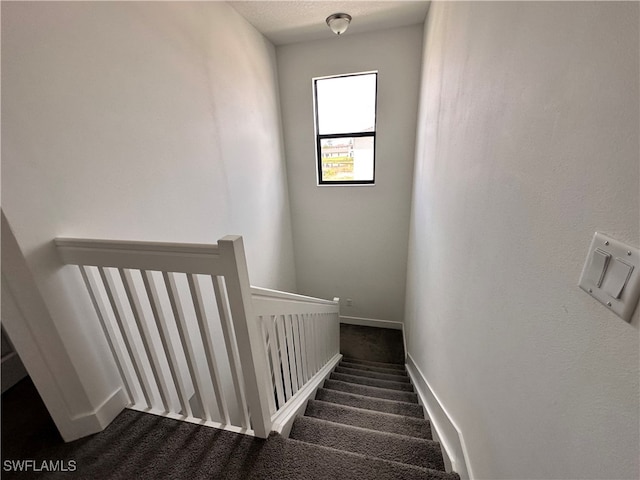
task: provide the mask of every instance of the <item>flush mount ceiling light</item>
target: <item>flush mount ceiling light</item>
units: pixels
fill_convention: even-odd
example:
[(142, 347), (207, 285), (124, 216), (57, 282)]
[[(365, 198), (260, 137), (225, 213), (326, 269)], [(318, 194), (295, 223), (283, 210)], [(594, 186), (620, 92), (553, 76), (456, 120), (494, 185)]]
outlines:
[(340, 35), (344, 33), (347, 29), (349, 25), (352, 18), (349, 14), (343, 13), (335, 13), (326, 18), (326, 22), (329, 27), (335, 34)]

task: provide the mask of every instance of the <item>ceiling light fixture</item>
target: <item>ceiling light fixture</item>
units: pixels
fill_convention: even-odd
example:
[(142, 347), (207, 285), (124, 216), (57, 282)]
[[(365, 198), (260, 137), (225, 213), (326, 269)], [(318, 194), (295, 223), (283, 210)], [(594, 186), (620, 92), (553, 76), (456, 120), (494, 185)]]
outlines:
[(344, 33), (347, 29), (352, 19), (351, 15), (344, 13), (335, 13), (326, 18), (326, 22), (329, 27), (335, 34), (340, 35)]

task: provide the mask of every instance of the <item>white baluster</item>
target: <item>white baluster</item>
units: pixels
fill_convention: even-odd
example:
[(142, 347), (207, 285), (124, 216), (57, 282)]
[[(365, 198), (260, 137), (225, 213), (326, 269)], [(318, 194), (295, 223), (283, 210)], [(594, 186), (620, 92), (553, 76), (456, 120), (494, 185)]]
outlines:
[(280, 357), (282, 365), (282, 375), (284, 383), (286, 398), (287, 401), (292, 395), (292, 389), (288, 357), (284, 324), (284, 316), (278, 315), (275, 319)]
[(271, 316), (262, 320), (267, 322), (267, 331), (269, 338), (269, 347), (273, 368), (273, 373), (275, 384), (278, 406), (281, 407), (286, 401), (284, 390), (283, 380), (281, 372), (281, 368), (280, 357), (278, 353), (278, 343), (275, 324), (276, 318), (275, 316)]
[(148, 359), (150, 359), (150, 365), (162, 403), (162, 407), (166, 413), (169, 411), (168, 391), (164, 377), (159, 373), (160, 365), (160, 360), (155, 350), (150, 344), (151, 335), (147, 325), (143, 318), (143, 310), (138, 296), (134, 289), (133, 281), (130, 270), (125, 270), (119, 267), (119, 271), (126, 295), (142, 340), (143, 346)]
[(130, 403), (135, 403), (135, 399), (132, 392), (132, 388), (123, 367), (123, 354), (115, 342), (115, 334), (107, 320), (107, 312), (105, 306), (100, 298), (99, 291), (94, 278), (85, 270), (89, 267), (79, 266), (80, 272), (84, 281), (97, 315), (104, 334), (115, 361), (116, 365), (129, 399)]
[(188, 368), (197, 398), (202, 408), (206, 420), (211, 420), (211, 415), (208, 403), (204, 394), (204, 380), (197, 363), (193, 346), (187, 330), (186, 320), (182, 306), (176, 281), (173, 273), (163, 272), (163, 276), (167, 290), (172, 311), (176, 324), (181, 344), (185, 355)]
[(204, 345), (205, 355), (211, 376), (218, 409), (226, 425), (230, 423), (228, 408), (223, 394), (223, 390), (214, 354), (213, 336), (205, 313), (204, 304), (201, 291), (195, 275), (189, 274), (187, 277), (200, 334)]
[(291, 315), (291, 326), (293, 334), (293, 340), (295, 353), (296, 369), (295, 373), (297, 378), (298, 388), (301, 388), (306, 382), (303, 376), (302, 367), (302, 363), (301, 350), (302, 346), (300, 341), (299, 324), (298, 319), (298, 315), (294, 314), (295, 315)]
[(180, 374), (179, 365), (178, 353), (170, 340), (171, 336), (167, 320), (162, 309), (159, 295), (152, 273), (148, 271), (142, 271), (142, 277), (146, 292), (149, 299), (150, 305), (159, 334), (165, 355), (167, 359), (170, 372), (173, 381), (176, 388), (182, 410), (182, 414), (188, 417), (193, 416), (187, 392), (187, 387), (184, 380)]
[(230, 365), (232, 380), (236, 396), (241, 412), (241, 422), (243, 427), (249, 428), (250, 422), (243, 382), (242, 381), (242, 373), (238, 351), (237, 343), (233, 329), (232, 321), (227, 298), (225, 285), (222, 277), (213, 275), (212, 280), (225, 344)]
[(124, 317), (124, 310), (119, 298), (117, 292), (111, 273), (103, 268), (99, 267), (99, 272), (115, 318), (136, 375), (147, 407), (152, 408), (152, 403), (150, 397), (151, 386), (144, 371), (142, 359), (138, 351), (132, 346), (132, 333), (130, 328)]

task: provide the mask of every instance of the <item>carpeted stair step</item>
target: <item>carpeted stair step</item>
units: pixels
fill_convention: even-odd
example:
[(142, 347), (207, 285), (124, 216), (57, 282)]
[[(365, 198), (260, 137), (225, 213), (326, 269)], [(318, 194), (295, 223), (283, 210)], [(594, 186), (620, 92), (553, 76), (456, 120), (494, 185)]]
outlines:
[(352, 363), (344, 360), (344, 359), (340, 362), (339, 366), (349, 368), (354, 368), (356, 369), (395, 375), (407, 376), (406, 372), (396, 369), (392, 369), (384, 368), (373, 366), (357, 363)]
[(445, 470), (439, 443), (432, 440), (421, 439), (393, 433), (381, 432), (364, 428), (340, 424), (305, 416), (300, 416), (295, 420), (290, 434), (290, 438), (342, 450), (411, 465), (439, 470)]
[(324, 389), (331, 389), (350, 393), (384, 399), (410, 403), (417, 403), (417, 394), (415, 393), (395, 390), (352, 383), (331, 379), (327, 379), (324, 383)]
[(342, 424), (371, 429), (383, 432), (400, 434), (423, 439), (432, 439), (430, 424), (428, 420), (412, 417), (374, 411), (313, 399), (308, 401), (305, 416), (307, 416)]
[(343, 357), (343, 361), (350, 363), (365, 365), (375, 367), (389, 369), (398, 370), (403, 372), (407, 371), (404, 364), (388, 363), (372, 361), (364, 360), (353, 358)]
[(374, 378), (382, 380), (386, 380), (405, 383), (410, 383), (410, 378), (407, 376), (389, 374), (363, 370), (353, 368), (338, 366), (334, 370), (334, 372), (365, 377)]
[(254, 477), (263, 480), (267, 478), (276, 478), (280, 480), (325, 480), (329, 479), (354, 480), (461, 480), (457, 474), (432, 469), (428, 469), (380, 459), (354, 453), (336, 450), (332, 448), (281, 437), (277, 434), (270, 436), (268, 445), (272, 445), (279, 454), (269, 456), (261, 455), (258, 460), (259, 466), (264, 466), (267, 471), (275, 471), (277, 476), (271, 477)]
[(336, 380), (351, 383), (376, 387), (407, 392), (413, 392), (414, 390), (411, 383), (398, 382), (392, 381), (346, 374), (340, 373), (332, 372), (329, 378)]
[(409, 403), (385, 399), (373, 398), (365, 395), (352, 393), (326, 388), (320, 388), (316, 393), (316, 400), (354, 407), (362, 409), (418, 418), (424, 420), (424, 412), (422, 407), (416, 403)]

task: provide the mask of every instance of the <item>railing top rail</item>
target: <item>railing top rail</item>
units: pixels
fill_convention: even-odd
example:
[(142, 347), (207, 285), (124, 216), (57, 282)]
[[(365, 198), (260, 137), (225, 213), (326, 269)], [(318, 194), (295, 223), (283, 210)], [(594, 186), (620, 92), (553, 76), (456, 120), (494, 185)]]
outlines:
[(138, 241), (104, 240), (69, 238), (56, 238), (54, 241), (62, 261), (67, 264), (88, 266), (124, 268), (215, 275), (224, 274), (224, 267), (221, 257), (219, 248), (217, 244), (206, 244)]
[(205, 255), (219, 255), (218, 244), (181, 243), (169, 242), (139, 241), (107, 240), (95, 239), (86, 239), (59, 237), (53, 240), (57, 247), (66, 249), (105, 250), (124, 251), (128, 250), (158, 253), (175, 253)]
[(251, 292), (252, 296), (271, 298), (281, 300), (287, 300), (307, 303), (311, 303), (325, 305), (338, 305), (338, 301), (334, 300), (329, 300), (286, 292), (251, 286)]

